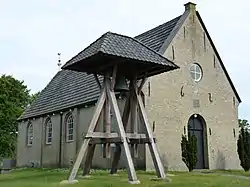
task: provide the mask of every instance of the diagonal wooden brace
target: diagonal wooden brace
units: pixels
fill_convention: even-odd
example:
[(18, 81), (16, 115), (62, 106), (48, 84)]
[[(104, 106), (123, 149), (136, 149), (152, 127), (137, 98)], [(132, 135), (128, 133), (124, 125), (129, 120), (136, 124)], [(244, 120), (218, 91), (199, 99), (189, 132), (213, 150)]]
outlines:
[[(117, 173), (118, 166), (121, 154), (121, 146), (120, 144), (116, 144), (115, 151), (113, 159), (110, 173), (113, 174)], [(122, 117), (122, 121), (124, 126), (125, 131), (126, 131), (129, 117), (130, 111), (130, 102), (131, 102), (130, 98), (130, 94), (128, 94), (125, 104)]]
[(142, 117), (144, 123), (146, 128), (146, 132), (148, 136), (150, 141), (149, 146), (151, 154), (156, 171), (158, 178), (164, 178), (166, 177), (162, 163), (155, 143), (153, 138), (153, 134), (149, 124), (145, 109), (144, 108), (141, 96), (136, 93), (137, 98), (139, 106), (139, 107)]
[[(102, 110), (104, 105), (104, 103), (106, 99), (106, 91), (105, 87), (104, 87), (101, 92), (101, 94), (97, 103), (97, 105), (92, 119), (87, 132), (87, 135), (93, 133), (94, 130), (96, 126)], [(79, 167), (84, 156), (88, 147), (90, 140), (90, 138), (86, 139), (84, 139), (84, 141), (81, 147), (75, 162), (73, 167), (70, 173), (68, 180), (70, 182), (74, 180), (77, 174)]]
[(135, 183), (139, 182), (137, 178), (135, 170), (133, 161), (131, 155), (129, 147), (127, 140), (125, 131), (124, 127), (120, 113), (117, 102), (114, 92), (110, 90), (110, 86), (109, 89), (107, 86), (107, 94), (109, 99), (111, 103), (112, 108), (118, 124), (119, 133), (123, 142), (123, 147), (127, 163), (127, 168), (129, 181)]

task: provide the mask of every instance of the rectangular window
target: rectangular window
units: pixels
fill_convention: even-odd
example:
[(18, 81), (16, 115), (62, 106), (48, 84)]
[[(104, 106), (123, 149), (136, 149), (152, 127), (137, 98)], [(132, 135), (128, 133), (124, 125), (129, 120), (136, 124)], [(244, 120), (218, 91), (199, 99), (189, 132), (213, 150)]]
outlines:
[(33, 142), (33, 125), (30, 123), (29, 122), (27, 129), (27, 146), (32, 146)]
[(53, 137), (52, 130), (52, 124), (51, 119), (48, 119), (46, 122), (46, 128), (45, 126), (46, 130), (45, 128), (46, 135), (45, 133), (46, 137), (45, 136), (46, 139), (46, 144), (51, 144), (52, 142), (52, 135)]
[(73, 125), (69, 125), (68, 128), (67, 140), (70, 141), (74, 140), (73, 139)]
[(46, 144), (51, 144), (52, 142), (52, 128), (48, 128), (47, 130), (47, 134), (45, 135), (47, 135), (46, 140)]
[(73, 116), (70, 114), (66, 119), (66, 141), (73, 141), (74, 137), (74, 127)]

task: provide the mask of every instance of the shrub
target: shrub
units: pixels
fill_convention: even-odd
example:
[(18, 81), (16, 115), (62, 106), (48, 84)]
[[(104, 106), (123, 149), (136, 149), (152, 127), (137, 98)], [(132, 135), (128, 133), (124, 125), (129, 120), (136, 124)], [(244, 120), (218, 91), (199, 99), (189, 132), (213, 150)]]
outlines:
[(243, 127), (242, 126), (239, 135), (239, 137), (237, 143), (237, 151), (239, 156), (240, 162), (240, 164), (245, 171), (249, 171), (250, 169), (250, 134), (248, 130), (245, 128)]
[(187, 137), (184, 135), (182, 135), (181, 145), (182, 153), (182, 160), (186, 165), (188, 167), (189, 171), (192, 171), (194, 169), (197, 162), (197, 139), (195, 135), (191, 135), (187, 140)]

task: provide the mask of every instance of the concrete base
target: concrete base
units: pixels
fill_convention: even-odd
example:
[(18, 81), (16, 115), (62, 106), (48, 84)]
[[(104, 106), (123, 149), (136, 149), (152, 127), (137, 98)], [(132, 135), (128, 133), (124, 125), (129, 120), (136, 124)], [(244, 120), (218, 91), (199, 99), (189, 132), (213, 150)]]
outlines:
[(70, 181), (68, 180), (64, 180), (60, 182), (60, 185), (69, 184), (74, 184), (80, 182), (78, 180), (74, 180)]
[(134, 181), (129, 181), (130, 184), (140, 184), (140, 181), (138, 180)]
[(11, 172), (11, 169), (0, 169), (0, 174), (6, 174)]

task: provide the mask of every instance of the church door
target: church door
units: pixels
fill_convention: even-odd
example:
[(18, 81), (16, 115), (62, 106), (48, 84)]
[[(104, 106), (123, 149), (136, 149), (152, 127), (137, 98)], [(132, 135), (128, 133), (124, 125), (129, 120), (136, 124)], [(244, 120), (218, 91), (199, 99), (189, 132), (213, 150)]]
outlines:
[(191, 135), (195, 135), (197, 139), (197, 163), (195, 167), (195, 169), (204, 169), (205, 165), (204, 162), (204, 126), (203, 121), (202, 121), (200, 116), (196, 116), (195, 115), (191, 116), (188, 122), (188, 134)]

